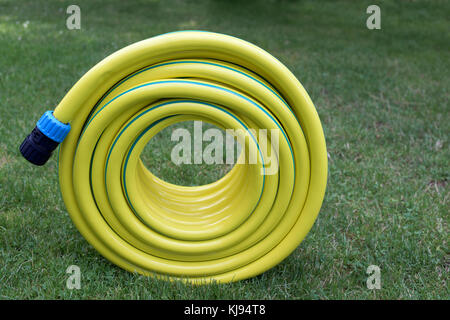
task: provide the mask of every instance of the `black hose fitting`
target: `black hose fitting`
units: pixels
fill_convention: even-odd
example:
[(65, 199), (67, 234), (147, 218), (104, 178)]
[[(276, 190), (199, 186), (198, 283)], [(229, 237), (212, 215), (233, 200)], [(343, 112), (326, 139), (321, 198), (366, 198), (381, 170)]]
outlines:
[(53, 151), (64, 139), (70, 131), (70, 124), (66, 124), (61, 122), (53, 116), (53, 111), (46, 111), (37, 122), (36, 126), (31, 133), (25, 138), (20, 147), (21, 154), (30, 162), (40, 166), (46, 163), (50, 157)]
[(45, 164), (48, 160), (59, 143), (49, 138), (41, 132), (37, 126), (33, 130), (25, 139), (20, 146), (20, 151), (24, 158), (30, 162), (35, 165), (41, 166)]

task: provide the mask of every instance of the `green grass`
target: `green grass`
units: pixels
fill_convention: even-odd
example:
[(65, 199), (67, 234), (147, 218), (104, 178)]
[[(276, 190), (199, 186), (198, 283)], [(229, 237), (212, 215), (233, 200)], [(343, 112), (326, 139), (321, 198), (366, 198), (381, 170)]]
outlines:
[[(66, 9), (73, 1), (30, 1), (0, 0), (0, 299), (73, 298), (110, 299), (449, 299), (448, 274), (450, 263), (448, 243), (450, 110), (449, 105), (450, 44), (448, 15), (449, 1), (376, 1), (381, 8), (382, 29), (371, 31), (365, 27), (366, 9), (373, 1), (227, 1), (223, 0), (161, 1), (76, 1), (82, 12), (82, 30), (70, 31), (65, 28)], [(59, 193), (56, 156), (43, 167), (33, 167), (20, 156), (18, 146), (43, 112), (54, 108), (69, 89), (86, 71), (107, 55), (131, 43), (159, 34), (180, 29), (202, 29), (230, 34), (250, 41), (272, 53), (292, 70), (308, 91), (317, 108), (324, 128), (329, 155), (329, 176), (326, 197), (318, 219), (303, 243), (282, 263), (258, 277), (232, 284), (195, 287), (178, 283), (169, 283), (128, 273), (111, 264), (96, 252), (82, 237), (71, 222)], [(185, 170), (202, 170), (202, 178), (191, 179), (195, 173), (171, 167), (166, 154), (155, 151), (148, 160), (156, 174), (181, 184), (199, 183), (220, 176), (226, 168), (206, 167)], [(381, 267), (382, 290), (367, 290), (366, 285), (366, 269), (371, 263)], [(74, 263), (82, 269), (81, 290), (66, 290), (66, 268)], [(169, 135), (163, 135), (152, 143), (163, 145)]]
[[(231, 164), (226, 164), (226, 145), (224, 141), (222, 150), (223, 154), (223, 164), (211, 165), (205, 163), (197, 164), (194, 163), (194, 121), (184, 121), (169, 126), (157, 133), (149, 142), (145, 147), (141, 155), (141, 159), (146, 167), (157, 176), (165, 181), (179, 185), (189, 186), (204, 185), (216, 181), (227, 173), (234, 166)], [(183, 164), (175, 165), (171, 158), (171, 153), (174, 147), (180, 142), (171, 140), (172, 131), (177, 129), (185, 129), (189, 131), (191, 139), (191, 151), (190, 164)], [(203, 132), (211, 128), (218, 129), (222, 134), (223, 139), (225, 140), (225, 131), (205, 121), (200, 121)], [(235, 141), (233, 146), (234, 148), (234, 161), (235, 163), (240, 152), (240, 147), (239, 143)], [(206, 141), (202, 143), (203, 151), (211, 142)]]

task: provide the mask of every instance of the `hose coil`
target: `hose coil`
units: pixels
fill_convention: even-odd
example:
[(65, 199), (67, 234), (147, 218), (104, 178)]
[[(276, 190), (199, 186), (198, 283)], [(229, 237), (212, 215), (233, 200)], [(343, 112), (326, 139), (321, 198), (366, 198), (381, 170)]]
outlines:
[[(111, 262), (131, 272), (201, 283), (210, 281), (227, 282), (253, 277), (273, 267), (289, 255), (302, 241), (314, 223), (323, 201), (327, 176), (327, 153), (322, 127), (313, 103), (300, 83), (285, 66), (265, 51), (243, 40), (217, 33), (198, 31), (184, 31), (161, 35), (133, 44), (114, 53), (93, 67), (74, 85), (53, 112), (54, 118), (64, 124), (70, 124), (70, 131), (62, 143), (59, 154), (59, 178), (62, 195), (71, 218), (83, 237)], [(274, 174), (261, 174), (267, 167), (267, 156), (260, 151), (257, 164), (235, 165), (231, 171), (217, 181), (207, 185), (191, 187), (173, 185), (156, 177), (141, 162), (140, 153), (154, 135), (167, 126), (184, 120), (203, 120), (224, 128), (240, 129), (244, 132), (261, 129), (276, 130), (280, 132), (276, 151), (272, 134), (268, 139), (271, 152), (276, 152), (279, 170)], [(245, 144), (259, 148), (260, 140), (252, 136)]]

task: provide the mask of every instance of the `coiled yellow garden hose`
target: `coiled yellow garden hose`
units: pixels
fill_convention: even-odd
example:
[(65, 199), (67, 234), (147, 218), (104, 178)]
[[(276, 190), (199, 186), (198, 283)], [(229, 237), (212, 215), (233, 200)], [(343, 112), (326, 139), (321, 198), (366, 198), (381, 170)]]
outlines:
[[(281, 63), (265, 51), (245, 41), (227, 35), (198, 31), (184, 31), (161, 35), (133, 44), (114, 53), (96, 65), (74, 85), (53, 112), (47, 112), (21, 146), (22, 155), (39, 166), (46, 161), (57, 144), (63, 141), (59, 154), (59, 179), (63, 198), (72, 220), (82, 235), (107, 259), (126, 270), (152, 276), (167, 276), (171, 279), (184, 279), (193, 282), (231, 282), (255, 276), (278, 264), (298, 246), (313, 225), (322, 204), (327, 178), (327, 152), (321, 124), (311, 99), (294, 75)], [(246, 133), (251, 129), (274, 129), (280, 131), (277, 157), (280, 169), (274, 174), (263, 174), (265, 155), (259, 153), (259, 163), (235, 165), (231, 171), (214, 183), (192, 187), (174, 185), (157, 178), (143, 164), (139, 156), (147, 142), (162, 129), (176, 122), (200, 119), (226, 128), (241, 129)], [(245, 143), (258, 145), (258, 139), (254, 137)], [(275, 153), (273, 142), (269, 136), (269, 144)]]

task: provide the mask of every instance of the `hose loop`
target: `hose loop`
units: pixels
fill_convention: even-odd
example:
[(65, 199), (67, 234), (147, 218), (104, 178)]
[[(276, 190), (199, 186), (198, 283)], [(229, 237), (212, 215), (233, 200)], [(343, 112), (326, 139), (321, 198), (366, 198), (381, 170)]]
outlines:
[[(324, 135), (315, 107), (303, 87), (289, 70), (267, 52), (247, 42), (230, 36), (210, 32), (187, 31), (165, 34), (136, 43), (118, 51), (97, 64), (76, 83), (52, 113), (61, 123), (70, 123), (71, 129), (61, 146), (59, 157), (59, 172), (61, 191), (72, 220), (82, 235), (105, 257), (115, 264), (131, 272), (201, 283), (210, 281), (229, 282), (256, 276), (281, 262), (299, 245), (311, 228), (321, 207), (327, 180), (327, 157)], [(217, 181), (207, 185), (191, 187), (179, 186), (163, 181), (148, 170), (140, 158), (141, 152), (150, 139), (161, 130), (175, 123), (188, 120), (202, 120), (239, 133), (237, 138), (243, 138), (245, 150), (256, 150), (257, 163), (236, 164), (230, 172)], [(261, 129), (269, 134), (265, 142), (258, 133)], [(250, 157), (249, 152), (243, 151), (239, 157)], [(263, 141), (268, 147), (267, 152), (262, 147)]]

